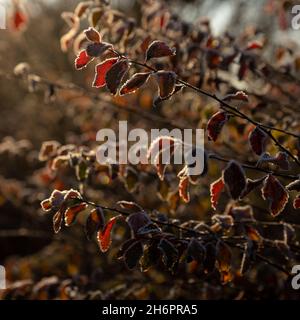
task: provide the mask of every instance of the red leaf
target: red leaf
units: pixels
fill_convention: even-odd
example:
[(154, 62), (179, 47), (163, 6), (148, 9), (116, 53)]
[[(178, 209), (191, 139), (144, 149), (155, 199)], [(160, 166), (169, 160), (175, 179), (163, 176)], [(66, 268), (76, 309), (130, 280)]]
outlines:
[(261, 130), (260, 128), (256, 127), (251, 132), (249, 135), (249, 141), (252, 149), (257, 155), (261, 155), (265, 150), (266, 146), (267, 137), (266, 133)]
[(103, 230), (99, 230), (97, 234), (98, 243), (101, 251), (104, 252), (106, 252), (109, 248), (111, 244), (111, 232), (114, 225), (116, 221), (116, 217), (114, 217), (110, 219), (104, 227)]
[(12, 25), (13, 29), (17, 31), (21, 31), (26, 25), (27, 21), (27, 18), (25, 14), (17, 8), (16, 9), (13, 14), (12, 19)]
[(79, 213), (85, 209), (86, 209), (87, 205), (86, 203), (82, 203), (77, 205), (76, 205), (69, 208), (65, 211), (65, 224), (66, 226), (70, 226), (74, 221)]
[(118, 87), (119, 87), (124, 76), (128, 70), (129, 69), (129, 65), (128, 60), (124, 59), (123, 59), (113, 64), (113, 65), (107, 72), (105, 77), (106, 83), (106, 85), (110, 92), (114, 95), (117, 93)]
[(299, 195), (294, 199), (293, 206), (295, 209), (299, 209), (300, 207), (300, 195)]
[(120, 90), (120, 95), (123, 95), (135, 92), (138, 89), (145, 83), (146, 83), (150, 75), (150, 72), (146, 72), (148, 73), (137, 73), (132, 76), (122, 87)]
[(263, 44), (261, 42), (255, 41), (251, 41), (253, 42), (249, 42), (247, 45), (246, 50), (261, 49), (263, 48)]
[(216, 140), (222, 129), (224, 125), (228, 120), (228, 117), (226, 113), (221, 111), (213, 115), (209, 120), (207, 124), (207, 128), (208, 138), (211, 140), (216, 141)]
[(223, 190), (225, 185), (221, 176), (219, 179), (214, 182), (210, 185), (210, 189), (211, 205), (214, 210), (216, 210), (217, 205), (222, 191)]
[(174, 72), (170, 71), (163, 71), (163, 70), (155, 73), (156, 78), (159, 88), (159, 94), (160, 98), (164, 99), (169, 97), (174, 91), (175, 89), (176, 79), (176, 75)]
[(97, 43), (101, 42), (101, 37), (98, 31), (95, 29), (91, 27), (89, 28), (85, 30), (84, 29), (84, 33), (87, 39), (92, 42), (99, 42)]
[(279, 180), (272, 175), (268, 175), (265, 181), (262, 189), (262, 193), (263, 199), (268, 200), (269, 202), (269, 206), (272, 216), (276, 216), (282, 212), (285, 207), (285, 206), (288, 201), (289, 196), (287, 191), (286, 190), (279, 181)]
[(239, 198), (243, 193), (245, 189), (247, 184), (246, 179), (243, 168), (235, 161), (230, 161), (229, 163), (223, 172), (223, 180), (228, 189), (229, 193), (234, 200), (240, 199)]
[(106, 81), (105, 78), (108, 71), (118, 60), (117, 58), (110, 58), (112, 59), (108, 59), (97, 65), (96, 64), (95, 71), (96, 72), (95, 75), (94, 80), (92, 86), (98, 88), (102, 87), (106, 85)]
[(171, 56), (175, 55), (176, 51), (174, 48), (172, 50), (165, 42), (161, 41), (153, 41), (149, 46), (146, 52), (146, 61), (150, 60), (149, 59), (162, 57)]
[(75, 67), (78, 71), (79, 70), (87, 66), (93, 59), (93, 57), (88, 56), (86, 50), (82, 50), (77, 56), (75, 60)]
[(179, 184), (179, 195), (184, 201), (184, 202), (188, 203), (190, 200), (189, 187), (189, 177), (187, 176), (182, 178), (181, 177)]

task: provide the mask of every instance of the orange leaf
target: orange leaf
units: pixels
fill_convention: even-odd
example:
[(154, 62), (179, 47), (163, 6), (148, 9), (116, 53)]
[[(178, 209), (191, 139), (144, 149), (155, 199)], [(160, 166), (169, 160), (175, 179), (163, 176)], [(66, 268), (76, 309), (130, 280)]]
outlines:
[(225, 185), (221, 176), (220, 178), (211, 184), (210, 187), (211, 205), (214, 210), (216, 210), (216, 209), (220, 195)]
[(111, 244), (111, 231), (116, 221), (116, 217), (114, 217), (110, 219), (104, 227), (102, 231), (100, 230), (98, 231), (97, 236), (98, 242), (100, 249), (102, 252), (106, 252), (109, 248)]

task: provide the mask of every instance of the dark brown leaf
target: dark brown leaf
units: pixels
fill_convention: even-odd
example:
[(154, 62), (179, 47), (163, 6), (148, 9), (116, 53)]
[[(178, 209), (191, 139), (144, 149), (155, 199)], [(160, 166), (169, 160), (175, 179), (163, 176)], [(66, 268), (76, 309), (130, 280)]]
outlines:
[(158, 58), (162, 57), (171, 56), (175, 55), (176, 51), (174, 48), (172, 50), (165, 42), (161, 41), (153, 41), (149, 46), (146, 52), (146, 61), (153, 58)]
[(140, 241), (136, 241), (126, 250), (123, 257), (124, 257), (125, 264), (126, 264), (129, 269), (133, 269), (138, 263), (143, 254), (143, 246), (141, 242)]
[(86, 37), (89, 41), (94, 42), (100, 43), (101, 41), (101, 37), (98, 31), (95, 29), (91, 27), (89, 28), (84, 30), (84, 33)]
[(159, 88), (159, 94), (160, 98), (165, 99), (169, 97), (174, 91), (175, 89), (176, 79), (176, 75), (174, 72), (170, 71), (164, 71), (162, 70), (155, 73), (156, 78)]
[(232, 199), (237, 200), (243, 193), (246, 187), (246, 179), (244, 171), (242, 167), (237, 162), (233, 160), (234, 161), (230, 161), (226, 168), (224, 169), (223, 174), (223, 180), (232, 198)]
[(139, 89), (144, 83), (146, 83), (151, 73), (149, 72), (145, 72), (147, 73), (137, 73), (133, 75), (130, 79), (126, 81), (124, 85), (121, 87), (120, 91), (120, 95), (123, 95), (132, 93)]
[(227, 116), (226, 112), (220, 111), (213, 115), (209, 120), (207, 124), (207, 130), (208, 138), (211, 140), (216, 141), (224, 125), (228, 120), (228, 116)]
[(252, 149), (257, 155), (261, 155), (265, 150), (266, 147), (267, 137), (266, 133), (262, 131), (259, 127), (256, 127), (250, 132), (249, 137), (249, 141)]
[(106, 83), (106, 85), (110, 92), (114, 95), (117, 93), (119, 87), (124, 76), (127, 72), (129, 68), (129, 64), (127, 59), (123, 59), (113, 64), (113, 65), (107, 72), (105, 77)]

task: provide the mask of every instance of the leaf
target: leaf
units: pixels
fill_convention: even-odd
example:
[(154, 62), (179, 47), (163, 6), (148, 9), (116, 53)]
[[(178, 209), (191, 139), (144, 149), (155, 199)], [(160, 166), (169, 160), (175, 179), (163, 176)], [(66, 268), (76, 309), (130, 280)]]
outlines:
[(216, 259), (218, 263), (218, 268), (221, 275), (221, 280), (223, 284), (229, 282), (231, 279), (230, 273), (232, 258), (232, 254), (231, 250), (228, 245), (223, 242), (224, 241), (219, 240), (216, 247)]
[(279, 167), (280, 169), (285, 170), (289, 170), (290, 168), (290, 164), (288, 160), (288, 155), (286, 152), (282, 152), (280, 151), (273, 157), (267, 152), (262, 154), (259, 160), (258, 161), (258, 165), (262, 164), (263, 163), (272, 163)]
[(233, 160), (229, 162), (229, 163), (223, 172), (223, 180), (227, 188), (232, 199), (237, 200), (243, 193), (246, 188), (246, 183), (247, 185), (245, 174), (243, 169), (240, 165), (240, 164)]
[(227, 116), (226, 112), (220, 111), (213, 115), (209, 120), (207, 124), (207, 132), (209, 140), (216, 141), (224, 125), (228, 120), (228, 116)]
[(87, 54), (86, 50), (81, 50), (83, 51), (80, 51), (75, 60), (75, 68), (78, 70), (80, 70), (87, 66), (93, 59), (93, 57), (91, 57)]
[(153, 163), (153, 161), (152, 159), (154, 159), (154, 164), (157, 157), (157, 156), (161, 151), (171, 149), (177, 141), (173, 137), (169, 136), (160, 136), (158, 137), (152, 141), (147, 152), (147, 159), (149, 159), (151, 158), (151, 163)]
[(117, 204), (120, 205), (121, 208), (130, 210), (143, 211), (143, 208), (141, 206), (134, 202), (131, 202), (123, 200), (122, 201), (118, 201)]
[(246, 50), (261, 49), (263, 48), (263, 44), (260, 42), (256, 41), (252, 41), (248, 43), (246, 49)]
[(88, 56), (93, 57), (99, 57), (106, 51), (111, 48), (112, 48), (112, 45), (108, 43), (103, 42), (99, 43), (95, 42), (87, 45), (86, 50)]
[(66, 210), (64, 215), (65, 223), (66, 226), (70, 226), (75, 220), (78, 214), (79, 213), (87, 208), (88, 205), (86, 203), (83, 203), (70, 207)]
[(216, 210), (221, 193), (223, 190), (225, 185), (221, 176), (219, 179), (214, 182), (210, 185), (210, 191), (211, 205), (214, 210)]
[(104, 14), (105, 12), (106, 11), (102, 8), (98, 8), (100, 7), (92, 9), (92, 10), (89, 16), (89, 23), (94, 27), (95, 27), (99, 24), (98, 23)]
[(165, 99), (169, 97), (173, 93), (175, 89), (176, 79), (176, 74), (172, 71), (164, 71), (163, 70), (156, 72), (155, 75), (159, 88), (159, 94), (160, 98)]
[(139, 176), (136, 171), (133, 168), (127, 167), (124, 176), (125, 186), (128, 192), (132, 193), (136, 191), (139, 185)]
[(143, 254), (143, 246), (141, 242), (140, 241), (136, 241), (125, 251), (124, 255), (124, 259), (125, 263), (129, 269), (133, 269), (138, 263)]
[(200, 241), (195, 238), (193, 238), (189, 243), (187, 251), (187, 255), (191, 257), (192, 259), (197, 261), (202, 263), (205, 258), (206, 254), (206, 249)]
[(99, 207), (92, 209), (86, 221), (85, 226), (85, 231), (88, 239), (91, 240), (95, 232), (96, 232), (99, 230), (103, 230), (105, 223), (105, 219), (103, 211), (100, 207)]
[(138, 235), (149, 235), (156, 234), (161, 232), (161, 229), (155, 224), (151, 222), (151, 223), (148, 224), (138, 229), (137, 234)]
[(79, 26), (79, 22), (80, 22), (79, 18), (72, 12), (62, 12), (61, 16), (62, 18), (67, 24), (70, 28), (74, 28), (74, 29), (78, 30)]
[(46, 211), (50, 211), (52, 207), (52, 203), (50, 199), (46, 199), (42, 201), (40, 202), (42, 203), (40, 203), (43, 210)]
[(118, 87), (119, 87), (124, 76), (127, 72), (129, 68), (129, 64), (127, 59), (123, 59), (113, 64), (113, 65), (107, 72), (105, 76), (106, 84), (106, 85), (110, 92), (114, 95), (117, 93)]
[(253, 227), (249, 225), (245, 225), (244, 227), (247, 235), (249, 239), (255, 242), (261, 242), (262, 240), (262, 238), (260, 234), (257, 229), (256, 229)]
[(262, 190), (262, 198), (269, 201), (269, 209), (272, 215), (276, 216), (281, 213), (284, 209), (288, 201), (289, 196), (287, 191), (286, 190), (279, 181), (279, 180), (272, 175), (268, 175), (264, 182), (264, 184)]
[(219, 214), (215, 214), (211, 219), (214, 224), (211, 228), (213, 231), (217, 232), (222, 229), (226, 230), (230, 230), (234, 223), (233, 217), (229, 215)]
[(189, 177), (187, 176), (182, 178), (181, 177), (179, 184), (179, 195), (183, 200), (184, 202), (188, 203), (190, 200), (189, 187)]
[(296, 180), (292, 182), (286, 186), (286, 189), (290, 191), (298, 191), (299, 193), (300, 189), (300, 180)]
[(79, 16), (79, 18), (83, 16), (89, 7), (93, 5), (93, 1), (81, 1), (83, 2), (79, 2), (74, 11), (74, 13), (78, 18)]
[(260, 155), (265, 151), (267, 139), (268, 138), (267, 134), (258, 127), (256, 127), (250, 132), (249, 137), (249, 139), (250, 145), (253, 151), (258, 155)]
[(173, 268), (178, 259), (178, 251), (176, 247), (169, 241), (165, 239), (161, 239), (159, 243), (158, 248), (162, 253), (162, 260), (165, 265), (169, 270)]
[(67, 52), (73, 41), (77, 33), (77, 30), (75, 28), (71, 28), (69, 31), (60, 38), (60, 43), (61, 49), (63, 52)]
[(88, 27), (90, 28), (86, 29), (83, 31), (86, 37), (89, 41), (94, 42), (100, 43), (101, 42), (101, 38), (100, 34), (97, 30), (92, 27)]
[(120, 247), (120, 248), (117, 254), (117, 259), (122, 259), (124, 258), (124, 254), (129, 247), (133, 244), (139, 241), (139, 240), (133, 238), (126, 240)]
[(111, 232), (114, 225), (116, 221), (117, 217), (112, 217), (107, 223), (104, 227), (103, 230), (99, 230), (97, 234), (98, 243), (101, 251), (104, 252), (108, 251), (109, 248), (111, 244)]
[(210, 242), (205, 245), (206, 253), (205, 260), (204, 258), (203, 264), (204, 272), (207, 273), (213, 272), (215, 268), (216, 256), (216, 249), (215, 245)]
[(12, 15), (11, 22), (12, 20), (12, 26), (15, 31), (20, 31), (24, 29), (27, 23), (27, 18), (25, 14), (16, 6)]
[(144, 251), (143, 255), (140, 260), (140, 263), (141, 271), (144, 272), (148, 271), (150, 267), (157, 264), (159, 260), (160, 256), (160, 251), (157, 246), (158, 245), (157, 242), (153, 242), (148, 245), (146, 245)]
[(241, 91), (238, 91), (234, 94), (229, 94), (224, 97), (223, 101), (227, 101), (236, 100), (241, 101), (248, 102), (248, 96), (245, 92)]
[(63, 209), (62, 211), (61, 209), (57, 211), (53, 217), (53, 228), (55, 233), (58, 233), (61, 229), (61, 227), (63, 219)]
[(112, 59), (108, 59), (98, 64), (95, 68), (95, 75), (92, 86), (97, 88), (104, 87), (106, 84), (106, 80), (105, 78), (108, 71), (118, 60), (117, 58), (110, 58)]
[(255, 221), (253, 214), (253, 210), (251, 206), (247, 205), (246, 206), (232, 207), (230, 209), (229, 214), (233, 217), (234, 221), (239, 222), (246, 220), (249, 222), (249, 220), (251, 221)]
[(138, 235), (139, 230), (144, 227), (152, 223), (152, 222), (150, 218), (146, 212), (142, 211), (134, 213), (133, 213), (128, 216), (126, 220), (133, 233), (135, 236)]
[(54, 156), (57, 154), (57, 151), (61, 144), (56, 141), (44, 141), (42, 145), (39, 154), (39, 158), (38, 156), (39, 161), (45, 161)]
[(265, 179), (265, 177), (261, 177), (263, 178), (256, 179), (254, 180), (247, 178), (247, 182), (246, 187), (240, 198), (243, 198), (258, 187), (262, 184)]
[(296, 209), (299, 209), (300, 207), (300, 195), (299, 195), (294, 199), (293, 203), (293, 207)]
[(146, 83), (151, 73), (149, 72), (145, 72), (147, 73), (137, 73), (133, 75), (130, 79), (126, 81), (124, 85), (121, 87), (120, 91), (120, 95), (123, 95), (133, 93), (138, 89), (144, 84)]
[(173, 48), (171, 49), (165, 42), (156, 40), (157, 41), (154, 41), (149, 45), (147, 50), (146, 53), (146, 61), (147, 61), (153, 58), (158, 58), (162, 57), (171, 56), (175, 55), (176, 51), (175, 48)]

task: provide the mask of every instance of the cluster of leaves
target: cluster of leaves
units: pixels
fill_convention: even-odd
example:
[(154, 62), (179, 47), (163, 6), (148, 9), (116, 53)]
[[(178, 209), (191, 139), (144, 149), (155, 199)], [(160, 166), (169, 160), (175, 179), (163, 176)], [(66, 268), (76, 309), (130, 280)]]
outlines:
[[(203, 20), (194, 24), (188, 23), (168, 9), (164, 1), (144, 1), (141, 5), (142, 19), (139, 23), (124, 13), (111, 9), (106, 1), (81, 1), (72, 12), (63, 12), (62, 16), (70, 29), (61, 39), (61, 48), (64, 53), (72, 48), (75, 54), (75, 70), (81, 70), (90, 90), (73, 84), (58, 84), (32, 74), (27, 64), (18, 64), (13, 75), (24, 80), (32, 93), (46, 85), (46, 96), (50, 99), (63, 96), (59, 90), (78, 91), (80, 100), (83, 94), (91, 100), (93, 107), (81, 107), (72, 115), (83, 135), (74, 136), (63, 145), (55, 141), (44, 142), (38, 158), (47, 164), (37, 175), (44, 181), (43, 188), (52, 188), (52, 194), (41, 202), (42, 209), (51, 215), (54, 230), (58, 238), (76, 232), (76, 225), (84, 225), (86, 237), (96, 242), (101, 252), (106, 253), (99, 260), (103, 261), (118, 250), (117, 256), (130, 269), (140, 269), (144, 278), (159, 270), (167, 270), (172, 282), (207, 281), (215, 287), (231, 282), (234, 288), (244, 287), (247, 291), (247, 273), (255, 283), (264, 265), (268, 274), (276, 270), (276, 277), (286, 279), (293, 265), (299, 261), (299, 220), (297, 211), (300, 207), (299, 153), (297, 128), (298, 118), (295, 97), (300, 91), (293, 65), (277, 68), (265, 61), (261, 54), (267, 44), (257, 33), (243, 34), (238, 38), (226, 33), (223, 37), (216, 37), (211, 33), (209, 21)], [(116, 113), (135, 115), (129, 121), (145, 127), (147, 122), (175, 127), (174, 119), (179, 119), (182, 128), (206, 128), (204, 171), (199, 177), (191, 175), (187, 164), (180, 166), (162, 164), (161, 158), (164, 151), (169, 148), (172, 152), (183, 142), (175, 138), (163, 136), (152, 142), (148, 149), (148, 156), (154, 156), (154, 165), (113, 165), (97, 163), (93, 139), (100, 126), (115, 126), (114, 119), (120, 115)], [(34, 286), (30, 283), (19, 283), (7, 293), (13, 296), (28, 295), (33, 290), (38, 295), (48, 295), (54, 288), (58, 297), (66, 298), (64, 286), (56, 279), (49, 278)], [(148, 92), (150, 102), (144, 107), (143, 102)], [(60, 232), (71, 225), (75, 225), (70, 231)], [(254, 89), (257, 85), (265, 87), (261, 91)], [(90, 68), (95, 61), (94, 73)], [(91, 26), (82, 30), (86, 23)], [(288, 201), (293, 198), (293, 207)]]
[[(259, 188), (263, 199), (268, 202), (270, 214), (275, 217), (284, 211), (289, 199), (289, 191), (298, 190), (298, 176), (293, 176), (295, 181), (285, 186), (276, 176), (282, 172), (291, 170), (290, 158), (298, 163), (298, 159), (282, 144), (274, 136), (271, 130), (282, 132), (293, 137), (290, 132), (260, 123), (235, 107), (233, 103), (249, 103), (249, 95), (242, 91), (229, 92), (221, 99), (201, 89), (203, 79), (196, 85), (186, 81), (188, 77), (180, 75), (184, 73), (179, 64), (185, 66), (185, 59), (191, 59), (200, 48), (195, 48), (185, 57), (179, 44), (171, 46), (164, 41), (147, 38), (136, 51), (130, 50), (130, 45), (137, 33), (133, 28), (134, 22), (102, 5), (96, 8), (93, 2), (81, 2), (73, 13), (67, 13), (73, 22), (71, 31), (62, 38), (63, 48), (68, 48), (65, 37), (69, 37), (76, 43), (78, 52), (75, 62), (75, 68), (79, 70), (84, 68), (95, 59), (102, 59), (95, 67), (95, 74), (92, 86), (96, 88), (106, 87), (111, 94), (121, 96), (137, 92), (152, 78), (158, 89), (158, 97), (154, 99), (153, 105), (157, 106), (170, 99), (183, 88), (188, 88), (212, 98), (218, 102), (220, 110), (208, 119), (206, 129), (208, 140), (216, 142), (226, 124), (233, 118), (240, 118), (250, 125), (248, 133), (249, 147), (258, 158), (256, 165), (249, 167), (265, 174), (254, 179), (248, 178), (244, 169), (245, 165), (236, 160), (231, 160), (223, 170), (220, 178), (210, 184), (211, 208), (218, 210), (219, 201), (225, 188), (230, 200), (224, 213), (214, 215), (207, 224), (202, 221), (188, 221), (180, 223), (167, 217), (161, 218), (160, 213), (156, 212), (149, 214), (136, 203), (120, 201), (121, 207), (135, 211), (129, 214), (118, 209), (108, 208), (112, 212), (119, 213), (105, 223), (103, 207), (83, 199), (78, 192), (77, 204), (68, 205), (68, 194), (75, 191), (55, 191), (50, 198), (42, 202), (43, 209), (56, 212), (53, 219), (54, 229), (58, 233), (64, 220), (67, 227), (74, 221), (77, 214), (92, 205), (96, 206), (90, 213), (86, 221), (86, 228), (89, 239), (96, 232), (100, 249), (104, 252), (108, 250), (111, 242), (111, 231), (117, 219), (125, 216), (133, 236), (121, 246), (119, 255), (130, 269), (140, 263), (143, 272), (160, 257), (167, 268), (175, 272), (179, 263), (194, 261), (200, 266), (204, 274), (218, 269), (223, 283), (230, 281), (238, 274), (242, 274), (255, 259), (267, 261), (263, 254), (267, 246), (277, 248), (280, 255), (291, 257), (292, 252), (289, 241), (294, 241), (292, 225), (286, 223), (282, 224), (282, 237), (274, 242), (264, 238), (259, 227), (260, 222), (255, 219), (250, 206), (239, 207), (235, 203), (248, 198), (249, 194)], [(238, 50), (234, 50), (230, 55), (223, 55), (219, 40), (206, 35), (201, 28), (196, 36), (190, 35), (193, 43), (201, 36), (207, 39), (205, 46), (207, 68), (214, 70), (220, 68), (228, 71), (230, 64), (238, 57)], [(207, 151), (204, 165), (205, 169), (200, 177), (190, 176), (188, 164), (175, 173), (179, 180), (176, 194), (185, 202), (190, 202), (190, 183), (198, 185), (209, 170), (210, 159), (218, 159), (213, 151)], [(240, 68), (238, 72), (239, 81), (245, 78), (248, 69), (256, 75), (260, 67), (266, 76), (268, 64), (259, 65), (254, 54), (255, 50), (262, 50), (263, 44), (257, 41), (249, 41), (239, 57)], [(155, 149), (155, 166), (160, 180), (164, 183), (166, 166), (161, 163), (164, 142), (168, 142), (168, 148), (173, 152), (180, 141), (171, 137), (161, 137), (151, 143), (148, 154)], [(122, 34), (113, 42), (103, 42), (103, 35), (109, 31), (99, 29), (103, 21), (102, 17), (109, 16), (123, 27), (119, 30)], [(160, 31), (168, 33), (174, 27), (172, 18), (164, 14), (160, 18)], [(81, 43), (75, 36), (79, 29), (78, 21), (87, 15), (93, 26), (85, 30), (80, 36)], [(57, 169), (57, 163), (69, 162), (73, 155), (56, 156), (52, 164), (52, 169)], [(233, 267), (232, 256), (239, 250), (243, 252), (239, 268)], [(280, 149), (274, 156), (266, 151), (272, 141)], [(145, 14), (144, 29), (152, 25), (152, 16)], [(190, 34), (190, 27), (179, 21), (181, 25), (180, 33)], [(85, 169), (79, 171), (87, 173), (95, 171), (85, 162)], [(157, 19), (156, 13), (161, 13), (160, 8), (154, 7), (152, 14)], [(121, 176), (125, 169), (120, 165), (116, 173)], [(299, 209), (299, 196), (294, 201), (294, 208)], [(143, 68), (142, 72), (130, 72), (132, 68)], [(120, 49), (126, 49), (132, 55), (121, 53)], [(147, 2), (145, 8), (151, 8), (151, 4)], [(128, 188), (129, 192), (134, 192), (135, 188)], [(173, 71), (169, 69), (171, 60)], [(217, 84), (219, 79), (212, 80)], [(138, 180), (131, 177), (127, 180)], [(57, 205), (57, 194), (60, 200)], [(241, 242), (235, 242), (236, 237)]]

